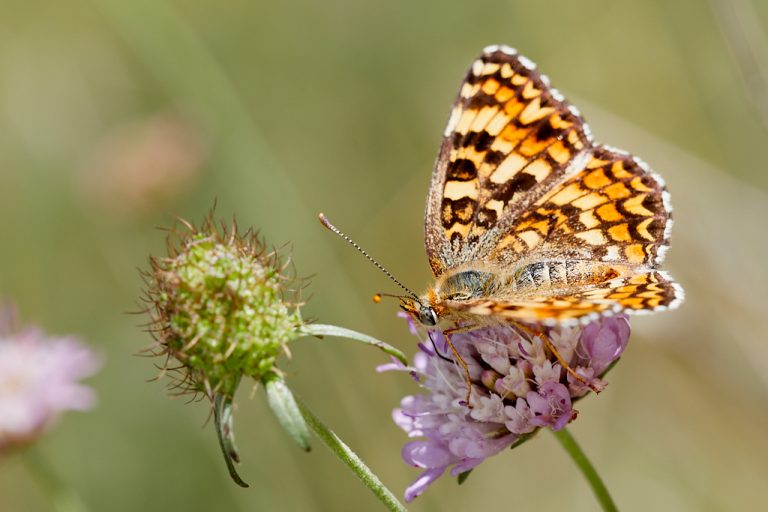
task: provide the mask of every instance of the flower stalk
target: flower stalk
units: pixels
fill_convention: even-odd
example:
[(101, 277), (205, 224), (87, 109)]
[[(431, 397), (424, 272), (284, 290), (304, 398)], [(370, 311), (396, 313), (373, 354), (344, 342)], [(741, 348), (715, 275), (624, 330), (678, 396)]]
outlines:
[(354, 452), (307, 407), (301, 400), (297, 400), (298, 407), (309, 426), (323, 442), (374, 494), (391, 512), (406, 512), (405, 508), (394, 495)]
[(617, 512), (618, 509), (602, 479), (577, 442), (567, 429), (564, 428), (558, 431), (553, 431), (553, 434), (577, 466), (589, 484), (603, 511), (608, 512)]
[(301, 327), (300, 332), (305, 335), (319, 337), (330, 336), (344, 338), (377, 347), (385, 353), (395, 358), (404, 365), (408, 365), (406, 356), (399, 350), (382, 341), (367, 335), (349, 329), (331, 325), (317, 324), (308, 324)]

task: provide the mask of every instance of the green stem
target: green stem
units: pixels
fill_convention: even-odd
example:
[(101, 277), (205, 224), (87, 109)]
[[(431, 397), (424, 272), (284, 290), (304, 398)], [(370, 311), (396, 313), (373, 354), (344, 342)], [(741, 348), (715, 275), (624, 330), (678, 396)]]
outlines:
[(587, 480), (603, 510), (607, 512), (618, 512), (618, 509), (603, 481), (576, 441), (567, 429), (564, 428), (553, 433), (557, 439), (572, 459)]
[(301, 327), (300, 333), (304, 335), (321, 337), (326, 336), (330, 336), (348, 339), (377, 347), (384, 352), (398, 359), (403, 365), (407, 366), (408, 362), (406, 357), (401, 351), (382, 341), (365, 334), (348, 329), (331, 325), (319, 324), (308, 324)]
[(394, 495), (365, 464), (335, 433), (322, 423), (297, 396), (296, 401), (303, 416), (309, 426), (334, 454), (355, 473), (355, 474), (377, 497), (390, 511), (405, 512), (405, 508)]
[(87, 508), (80, 498), (78, 494), (61, 479), (42, 456), (38, 453), (34, 447), (26, 448), (24, 455), (24, 460), (28, 469), (37, 480), (40, 486), (46, 494), (51, 502), (54, 510), (58, 512), (86, 512)]

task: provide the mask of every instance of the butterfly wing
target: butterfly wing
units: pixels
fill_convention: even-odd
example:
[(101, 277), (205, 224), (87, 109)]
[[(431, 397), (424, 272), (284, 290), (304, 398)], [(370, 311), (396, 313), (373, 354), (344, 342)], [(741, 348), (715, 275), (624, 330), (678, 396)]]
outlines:
[(593, 144), (589, 130), (575, 108), (569, 105), (530, 61), (505, 47), (488, 47), (467, 73), (449, 120), (433, 174), (425, 221), (427, 253), (436, 278), (456, 267), (471, 268), (476, 265), (497, 274), (509, 273), (524, 263), (552, 260), (582, 261), (594, 265), (615, 263), (614, 279), (601, 283), (594, 279), (559, 290), (553, 287), (517, 303), (507, 290), (488, 290), (488, 296), (467, 300), (445, 300), (446, 308), (460, 314), (493, 315), (526, 321), (568, 322), (618, 311), (636, 312), (675, 307), (682, 299), (682, 289), (667, 274), (653, 270), (663, 261), (672, 224), (669, 196), (660, 177), (650, 171), (646, 164), (623, 151)]
[(621, 313), (640, 314), (676, 308), (682, 301), (684, 297), (683, 289), (664, 271), (652, 270), (611, 280), (596, 286), (590, 287), (574, 293), (550, 296), (544, 295), (523, 301), (511, 301), (505, 302), (492, 299), (479, 299), (471, 301), (447, 301), (446, 305), (455, 311), (483, 316), (487, 315), (521, 322), (540, 323), (551, 325), (557, 323), (564, 325), (590, 322), (600, 316)]
[(590, 155), (591, 139), (588, 128), (575, 108), (569, 105), (558, 91), (550, 87), (548, 79), (536, 71), (533, 63), (509, 47), (487, 47), (482, 56), (473, 63), (465, 78), (453, 107), (433, 173), (425, 220), (426, 245), (430, 264), (436, 277), (449, 269), (471, 261), (485, 259), (504, 233), (500, 230), (501, 220), (515, 218), (566, 176), (584, 166)]
[(499, 230), (504, 234), (487, 256), (487, 260), (502, 267), (533, 254), (546, 254), (566, 258), (619, 263), (633, 267), (654, 268), (664, 260), (672, 225), (669, 195), (661, 178), (650, 171), (647, 164), (620, 150), (599, 146), (590, 151), (590, 158), (585, 167), (552, 188), (534, 202), (529, 209), (516, 217), (504, 219)]

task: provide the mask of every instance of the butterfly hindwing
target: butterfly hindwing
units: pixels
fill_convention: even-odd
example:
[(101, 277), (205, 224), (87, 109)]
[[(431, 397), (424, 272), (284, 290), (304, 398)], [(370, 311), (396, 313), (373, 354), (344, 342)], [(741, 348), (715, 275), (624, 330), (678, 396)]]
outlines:
[(578, 322), (587, 323), (602, 315), (622, 313), (646, 313), (676, 308), (684, 297), (683, 289), (665, 272), (653, 270), (615, 279), (570, 294), (549, 296), (544, 295), (521, 301), (503, 301), (491, 299), (478, 299), (474, 301), (455, 301), (448, 306), (473, 315), (492, 316), (515, 321), (550, 324), (572, 324)]
[(531, 253), (565, 254), (582, 259), (620, 263), (633, 266), (654, 267), (663, 261), (672, 224), (669, 196), (660, 177), (650, 171), (643, 162), (622, 151), (598, 146), (592, 152), (584, 168), (551, 189), (534, 203), (529, 210), (513, 220), (489, 255), (489, 260), (502, 267)]

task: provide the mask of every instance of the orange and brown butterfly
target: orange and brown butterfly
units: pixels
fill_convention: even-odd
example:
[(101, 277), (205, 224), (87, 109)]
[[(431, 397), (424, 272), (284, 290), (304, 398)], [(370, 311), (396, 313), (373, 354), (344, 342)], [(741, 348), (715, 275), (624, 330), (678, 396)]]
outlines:
[(495, 322), (553, 325), (585, 324), (602, 316), (620, 313), (648, 313), (677, 307), (683, 299), (683, 289), (660, 266), (667, 251), (672, 224), (670, 198), (662, 179), (642, 161), (623, 151), (594, 143), (589, 129), (577, 109), (568, 103), (531, 61), (507, 46), (490, 46), (472, 63), (453, 106), (433, 173), (425, 217), (426, 250), (436, 281), (422, 297), (401, 297), (401, 307), (427, 326), (439, 324), (443, 327), (479, 326)]

